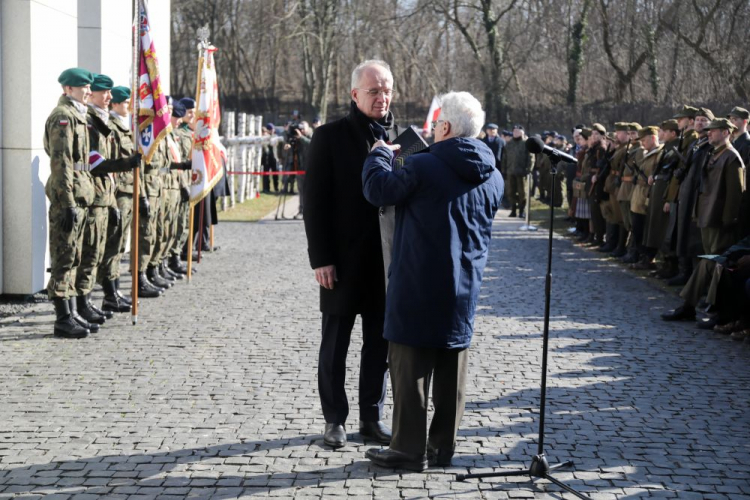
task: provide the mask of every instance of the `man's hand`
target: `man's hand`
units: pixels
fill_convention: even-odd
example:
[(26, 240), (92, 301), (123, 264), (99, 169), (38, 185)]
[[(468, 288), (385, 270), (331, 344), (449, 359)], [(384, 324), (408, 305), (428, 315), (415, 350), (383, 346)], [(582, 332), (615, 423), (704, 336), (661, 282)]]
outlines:
[(334, 282), (338, 280), (337, 278), (335, 265), (329, 265), (314, 269), (316, 281), (323, 287), (330, 290), (334, 289)]
[(653, 185), (654, 181), (654, 177), (653, 176), (649, 176), (648, 179), (648, 184), (649, 186)]
[(597, 178), (598, 178), (596, 174), (595, 173), (592, 177), (592, 183), (596, 183), (597, 182)]
[(667, 202), (664, 204), (663, 211), (664, 213), (669, 214), (670, 212), (670, 204), (671, 203)]
[(129, 168), (134, 169), (140, 166), (141, 162), (142, 156), (140, 152), (138, 152), (128, 158), (128, 164)]
[(376, 148), (380, 147), (384, 147), (390, 149), (391, 151), (395, 151), (400, 150), (401, 146), (397, 144), (388, 144), (384, 141), (383, 140), (379, 140), (371, 147), (371, 152), (375, 150)]
[(65, 209), (65, 213), (64, 218), (62, 222), (62, 227), (63, 231), (67, 233), (71, 232), (75, 225), (78, 221), (77, 211), (75, 207), (70, 207)]

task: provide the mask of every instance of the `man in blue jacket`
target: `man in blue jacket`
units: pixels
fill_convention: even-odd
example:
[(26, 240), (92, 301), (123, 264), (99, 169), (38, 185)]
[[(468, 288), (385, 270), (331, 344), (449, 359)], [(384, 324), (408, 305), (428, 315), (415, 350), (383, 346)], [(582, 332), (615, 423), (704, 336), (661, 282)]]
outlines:
[[(500, 204), (504, 187), (502, 177), (496, 169), (493, 152), (477, 138), (485, 117), (481, 105), (469, 92), (452, 92), (443, 96), (440, 118), (433, 123), (435, 143), (422, 153), (409, 157), (401, 170), (395, 171), (391, 168), (397, 146), (389, 146), (383, 140), (375, 143), (365, 163), (362, 178), (365, 198), (375, 206), (396, 205), (396, 222), (386, 301), (384, 336), (389, 342), (389, 358), (394, 400), (393, 433), (389, 449), (369, 449), (365, 455), (377, 465), (421, 471), (429, 465), (448, 466), (454, 451), (456, 435), (464, 409), (468, 352), (473, 332), (474, 316), (487, 257), (493, 219)], [(427, 440), (427, 396), (432, 379), (435, 411)]]

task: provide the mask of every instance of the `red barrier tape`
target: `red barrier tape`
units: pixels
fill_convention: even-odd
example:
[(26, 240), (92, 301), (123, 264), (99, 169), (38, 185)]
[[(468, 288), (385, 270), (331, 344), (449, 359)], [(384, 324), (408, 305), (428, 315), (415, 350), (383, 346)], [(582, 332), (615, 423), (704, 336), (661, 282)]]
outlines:
[(227, 174), (232, 175), (258, 175), (267, 176), (280, 175), (278, 176), (285, 175), (305, 175), (305, 171), (295, 171), (273, 172), (274, 171), (268, 172), (251, 172), (231, 171), (227, 171)]

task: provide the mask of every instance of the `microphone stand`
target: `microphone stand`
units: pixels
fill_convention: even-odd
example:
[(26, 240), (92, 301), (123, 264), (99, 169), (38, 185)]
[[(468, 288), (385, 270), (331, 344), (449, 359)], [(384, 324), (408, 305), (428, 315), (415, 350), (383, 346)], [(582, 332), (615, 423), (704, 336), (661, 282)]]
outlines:
[(533, 173), (529, 172), (527, 175), (527, 189), (525, 217), (525, 224), (519, 227), (519, 231), (528, 231), (532, 232), (537, 231), (537, 227), (530, 224), (530, 219), (531, 197), (531, 185), (533, 181)]
[(559, 158), (549, 156), (552, 163), (550, 185), (550, 194), (551, 198), (550, 207), (548, 250), (546, 279), (545, 284), (545, 300), (542, 361), (540, 413), (537, 454), (533, 457), (529, 469), (488, 473), (468, 474), (460, 474), (456, 476), (457, 481), (463, 481), (467, 479), (479, 478), (519, 476), (529, 475), (531, 479), (540, 478), (548, 480), (579, 498), (586, 500), (592, 500), (549, 474), (552, 470), (573, 465), (573, 461), (566, 461), (561, 463), (550, 465), (547, 460), (544, 450), (544, 431), (546, 400), (547, 361), (548, 357), (549, 329), (551, 289), (551, 274), (553, 235), (554, 211), (555, 179)]

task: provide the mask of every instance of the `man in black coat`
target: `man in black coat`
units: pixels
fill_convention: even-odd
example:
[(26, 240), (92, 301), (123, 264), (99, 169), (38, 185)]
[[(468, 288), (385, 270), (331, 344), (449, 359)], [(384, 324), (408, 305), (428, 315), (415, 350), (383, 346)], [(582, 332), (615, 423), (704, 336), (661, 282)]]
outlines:
[(370, 60), (359, 64), (352, 73), (350, 113), (342, 119), (320, 126), (316, 131), (307, 151), (304, 219), (310, 263), (320, 287), (320, 307), (322, 314), (322, 334), (318, 370), (318, 384), (323, 412), (326, 421), (324, 442), (333, 448), (346, 445), (345, 423), (350, 409), (345, 389), (346, 357), (353, 326), (357, 315), (362, 317), (363, 341), (359, 382), (360, 434), (383, 444), (390, 443), (391, 431), (381, 421), (386, 392), (388, 343), (383, 337), (385, 302), (385, 284), (378, 209), (367, 202), (362, 191), (361, 177), (364, 162), (372, 145), (379, 140), (393, 141), (397, 134), (389, 108), (393, 91), (393, 77), (386, 62)]

